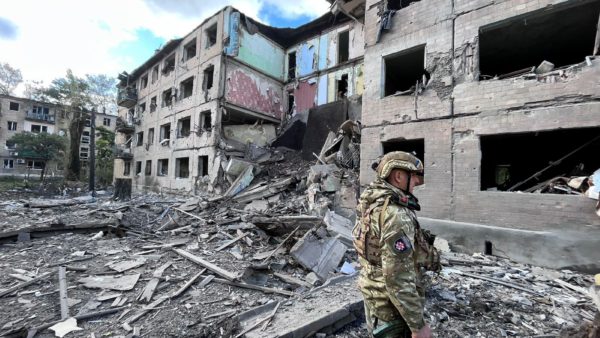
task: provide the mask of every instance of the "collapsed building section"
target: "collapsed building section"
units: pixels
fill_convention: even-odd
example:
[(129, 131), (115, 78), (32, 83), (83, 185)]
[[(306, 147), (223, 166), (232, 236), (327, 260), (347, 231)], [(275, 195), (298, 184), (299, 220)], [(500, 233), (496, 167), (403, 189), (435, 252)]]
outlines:
[[(208, 19), (184, 38), (170, 41), (163, 48), (120, 83), (120, 121), (117, 143), (129, 150), (116, 157), (115, 178), (132, 178), (133, 186), (139, 190), (203, 193), (224, 192), (235, 179), (226, 169), (233, 157), (253, 163), (265, 153), (264, 149), (277, 140), (280, 145), (301, 150), (310, 111), (331, 103), (350, 99), (354, 101), (350, 110), (355, 117), (360, 117), (360, 97), (363, 91), (362, 61), (364, 52), (363, 25), (347, 16), (328, 13), (312, 22), (294, 29), (269, 27), (257, 22), (231, 7), (226, 7)], [(346, 104), (338, 106), (343, 110), (341, 120), (325, 129), (315, 151), (320, 150), (329, 131), (335, 131), (349, 115)], [(140, 163), (140, 170), (131, 170), (132, 163)], [(352, 7), (353, 14), (360, 14), (360, 8)]]

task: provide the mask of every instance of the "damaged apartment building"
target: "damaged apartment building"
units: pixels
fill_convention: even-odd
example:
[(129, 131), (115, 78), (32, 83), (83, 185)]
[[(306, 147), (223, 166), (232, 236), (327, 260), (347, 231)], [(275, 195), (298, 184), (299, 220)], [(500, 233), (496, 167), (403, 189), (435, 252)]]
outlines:
[(361, 185), (365, 186), (376, 177), (370, 165), (384, 153), (395, 150), (414, 151), (425, 162), (425, 184), (415, 189), (422, 206), (421, 224), (447, 239), (458, 249), (499, 255), (534, 264), (592, 270), (600, 265), (600, 253), (597, 246), (600, 235), (600, 220), (593, 194), (584, 195), (578, 186), (567, 185), (566, 181), (584, 181), (600, 167), (600, 58), (597, 53), (600, 41), (600, 1), (568, 0), (492, 0), (458, 1), (454, 0), (386, 1), (367, 0), (365, 19), (365, 90), (363, 97), (361, 160)]
[[(15, 144), (9, 141), (11, 137), (18, 133), (24, 132), (56, 134), (67, 137), (69, 130), (72, 115), (60, 106), (45, 102), (5, 95), (0, 95), (0, 160), (2, 164), (0, 171), (0, 176), (40, 176), (44, 163), (39, 159), (19, 155)], [(87, 119), (81, 136), (79, 156), (83, 167), (87, 167), (90, 151), (90, 120)], [(102, 113), (96, 113), (96, 126), (101, 126), (114, 132), (116, 124), (116, 116)], [(61, 176), (65, 165), (62, 161), (56, 161), (46, 166), (46, 174), (50, 176), (56, 175)]]
[[(360, 112), (360, 98), (364, 88), (363, 77), (364, 31), (362, 22), (351, 19), (348, 15), (328, 13), (310, 23), (294, 29), (269, 27), (253, 20), (231, 7), (225, 7), (183, 38), (170, 41), (143, 64), (129, 74), (123, 73), (120, 78), (118, 101), (120, 118), (118, 122), (116, 142), (118, 147), (114, 169), (115, 178), (131, 178), (134, 189), (183, 193), (223, 192), (223, 182), (234, 180), (240, 173), (232, 159), (259, 160), (265, 150), (276, 138), (278, 129), (283, 124), (293, 126), (296, 121), (307, 122), (309, 110), (336, 111), (342, 122), (347, 118), (347, 114)], [(280, 145), (300, 149), (305, 127), (288, 140), (282, 140)], [(356, 102), (351, 110), (346, 103), (350, 97)]]

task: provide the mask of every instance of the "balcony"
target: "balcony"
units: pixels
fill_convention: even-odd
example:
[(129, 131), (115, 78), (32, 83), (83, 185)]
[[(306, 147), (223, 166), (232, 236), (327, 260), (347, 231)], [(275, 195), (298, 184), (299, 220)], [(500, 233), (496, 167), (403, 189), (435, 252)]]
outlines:
[(133, 125), (133, 121), (126, 121), (121, 118), (121, 117), (118, 117), (116, 121), (116, 126), (115, 131), (127, 134), (132, 134), (135, 130), (135, 126)]
[(133, 155), (132, 151), (130, 147), (125, 145), (117, 145), (113, 148), (114, 152), (115, 158), (127, 160), (129, 160), (133, 159)]
[(130, 108), (134, 107), (136, 105), (137, 101), (137, 93), (135, 88), (133, 87), (125, 87), (123, 88), (119, 88), (117, 97), (117, 101), (118, 105), (123, 107)]
[(25, 119), (29, 120), (40, 121), (53, 124), (55, 123), (55, 116), (53, 115), (46, 114), (40, 113), (36, 113), (29, 111), (26, 114)]

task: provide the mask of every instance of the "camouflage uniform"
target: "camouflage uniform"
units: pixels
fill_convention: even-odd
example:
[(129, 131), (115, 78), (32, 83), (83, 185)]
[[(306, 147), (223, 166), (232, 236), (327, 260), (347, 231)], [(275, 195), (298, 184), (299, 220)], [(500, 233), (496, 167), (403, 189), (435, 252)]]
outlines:
[(353, 230), (354, 244), (359, 254), (359, 261), (362, 268), (358, 284), (364, 297), (366, 320), (369, 331), (376, 337), (411, 337), (411, 332), (417, 332), (425, 325), (423, 317), (424, 299), (424, 292), (421, 286), (421, 268), (435, 270), (439, 269), (439, 257), (432, 245), (433, 241), (429, 233), (420, 229), (413, 210), (420, 210), (417, 199), (411, 194), (405, 193), (379, 177), (362, 193), (357, 210), (357, 222)]

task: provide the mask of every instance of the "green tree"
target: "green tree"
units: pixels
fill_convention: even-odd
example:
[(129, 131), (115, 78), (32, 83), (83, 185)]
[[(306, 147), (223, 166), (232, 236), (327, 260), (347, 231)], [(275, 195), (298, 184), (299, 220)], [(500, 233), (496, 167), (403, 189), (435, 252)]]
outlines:
[(100, 135), (96, 142), (96, 165), (98, 181), (100, 184), (107, 185), (112, 184), (113, 174), (113, 162), (114, 164), (113, 148), (115, 144), (115, 133), (101, 126), (96, 128), (96, 133)]
[(86, 78), (89, 88), (90, 101), (92, 106), (91, 109), (94, 109), (98, 112), (105, 113), (116, 113), (117, 109), (116, 102), (117, 88), (116, 90), (117, 81), (115, 78), (102, 74), (87, 74)]
[(65, 139), (60, 136), (43, 132), (41, 133), (22, 132), (15, 135), (7, 141), (15, 144), (19, 157), (34, 160), (41, 161), (43, 166), (40, 179), (43, 180), (45, 174), (46, 166), (49, 161), (57, 160), (62, 154), (65, 148)]
[(44, 89), (41, 96), (47, 101), (53, 102), (62, 106), (67, 115), (71, 119), (69, 129), (70, 148), (68, 153), (65, 177), (70, 180), (79, 180), (81, 177), (81, 163), (79, 155), (80, 142), (86, 119), (89, 118), (89, 109), (92, 105), (92, 101), (90, 97), (89, 84), (85, 79), (75, 76), (69, 68), (65, 77), (56, 79), (52, 81), (49, 87)]
[(22, 75), (20, 70), (12, 67), (7, 63), (0, 63), (0, 94), (11, 95), (13, 91), (23, 80)]

